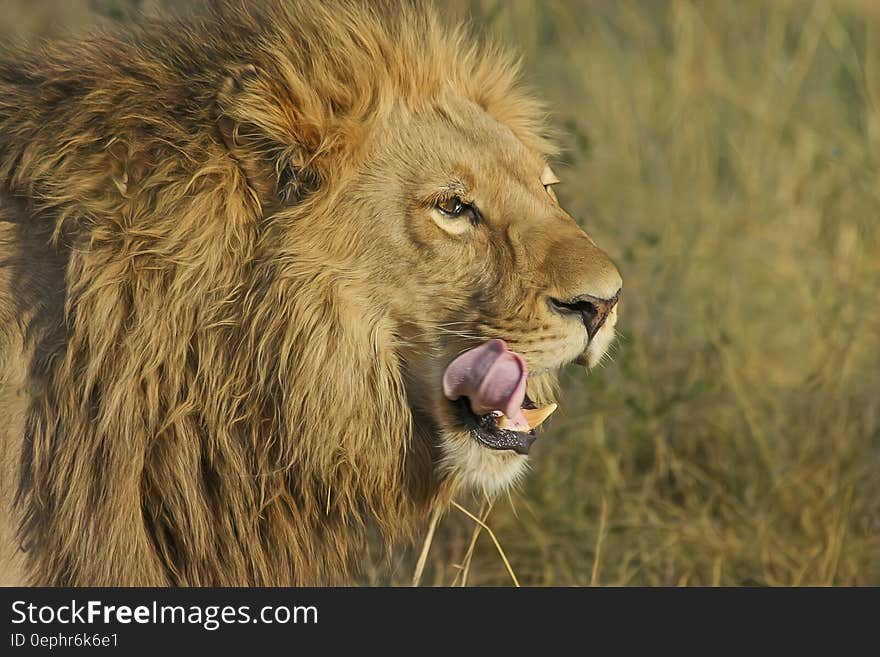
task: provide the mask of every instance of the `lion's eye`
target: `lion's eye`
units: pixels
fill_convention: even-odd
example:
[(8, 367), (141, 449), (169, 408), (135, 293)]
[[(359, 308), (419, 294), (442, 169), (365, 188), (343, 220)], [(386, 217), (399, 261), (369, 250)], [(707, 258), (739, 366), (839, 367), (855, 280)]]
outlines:
[(452, 217), (458, 217), (464, 214), (472, 208), (469, 204), (463, 202), (459, 197), (454, 196), (445, 199), (441, 199), (437, 204), (437, 208), (446, 215)]
[(455, 235), (461, 235), (476, 227), (482, 220), (482, 216), (474, 204), (464, 200), (457, 194), (446, 192), (432, 198), (433, 212), (433, 221), (446, 232)]

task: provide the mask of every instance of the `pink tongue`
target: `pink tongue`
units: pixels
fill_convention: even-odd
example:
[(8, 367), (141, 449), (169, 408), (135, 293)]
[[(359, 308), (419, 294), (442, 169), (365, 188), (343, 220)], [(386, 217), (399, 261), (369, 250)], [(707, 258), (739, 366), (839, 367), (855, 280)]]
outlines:
[(452, 401), (464, 396), (469, 398), (472, 411), (479, 416), (495, 410), (503, 412), (505, 416), (517, 423), (527, 424), (521, 413), (521, 407), (524, 400), (527, 374), (525, 363), (520, 355), (507, 349), (503, 340), (493, 339), (460, 355), (449, 364), (444, 373), (442, 382), (444, 395)]

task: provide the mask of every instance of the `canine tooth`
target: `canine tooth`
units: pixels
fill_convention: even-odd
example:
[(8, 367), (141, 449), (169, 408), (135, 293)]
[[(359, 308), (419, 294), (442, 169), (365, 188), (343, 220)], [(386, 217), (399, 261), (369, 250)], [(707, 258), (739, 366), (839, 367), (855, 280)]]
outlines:
[(557, 409), (558, 406), (555, 402), (550, 404), (536, 409), (525, 409), (521, 412), (533, 430), (541, 424)]
[(523, 432), (531, 430), (530, 424), (517, 423), (503, 414), (497, 417), (497, 426), (502, 429), (513, 431), (519, 431)]
[(558, 407), (556, 403), (552, 403), (546, 406), (534, 409), (522, 409), (521, 413), (527, 424), (519, 424), (502, 414), (498, 417), (497, 424), (499, 428), (514, 431), (527, 431), (536, 428), (546, 420)]

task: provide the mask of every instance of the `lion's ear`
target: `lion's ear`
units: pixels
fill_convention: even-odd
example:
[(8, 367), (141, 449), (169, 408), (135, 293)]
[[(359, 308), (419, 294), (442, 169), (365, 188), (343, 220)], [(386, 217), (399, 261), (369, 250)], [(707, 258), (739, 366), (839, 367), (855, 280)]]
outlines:
[(314, 164), (314, 155), (322, 138), (316, 129), (303, 130), (292, 101), (285, 92), (251, 64), (233, 69), (221, 83), (217, 98), (217, 125), (223, 142), (244, 173), (248, 182), (264, 206), (295, 203), (303, 199), (318, 188), (321, 176)]

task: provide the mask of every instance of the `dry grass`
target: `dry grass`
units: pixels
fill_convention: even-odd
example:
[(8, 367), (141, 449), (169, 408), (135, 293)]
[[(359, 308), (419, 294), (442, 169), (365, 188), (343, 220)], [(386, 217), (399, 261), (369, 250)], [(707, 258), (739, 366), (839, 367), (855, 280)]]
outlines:
[[(588, 376), (574, 367), (564, 375), (564, 397), (552, 428), (534, 448), (534, 472), (510, 499), (498, 500), (487, 521), (522, 585), (605, 585), (880, 584), (880, 100), (880, 6), (872, 1), (654, 2), (488, 0), (452, 3), (457, 14), (471, 13), (488, 31), (523, 50), (529, 81), (550, 102), (569, 149), (558, 168), (561, 200), (617, 259), (625, 278), (621, 338), (613, 361)], [(468, 585), (509, 585), (512, 578), (486, 531), (475, 533), (473, 520), (453, 509), (441, 519), (423, 573), (422, 584), (459, 583), (466, 562)], [(65, 0), (49, 2), (0, 0), (0, 32), (55, 31), (61, 21), (79, 25), (94, 19)], [(369, 563), (368, 582), (410, 584), (421, 545), (397, 554), (393, 564)], [(47, 22), (46, 6), (65, 7), (71, 18)], [(481, 501), (458, 500), (473, 513)]]

